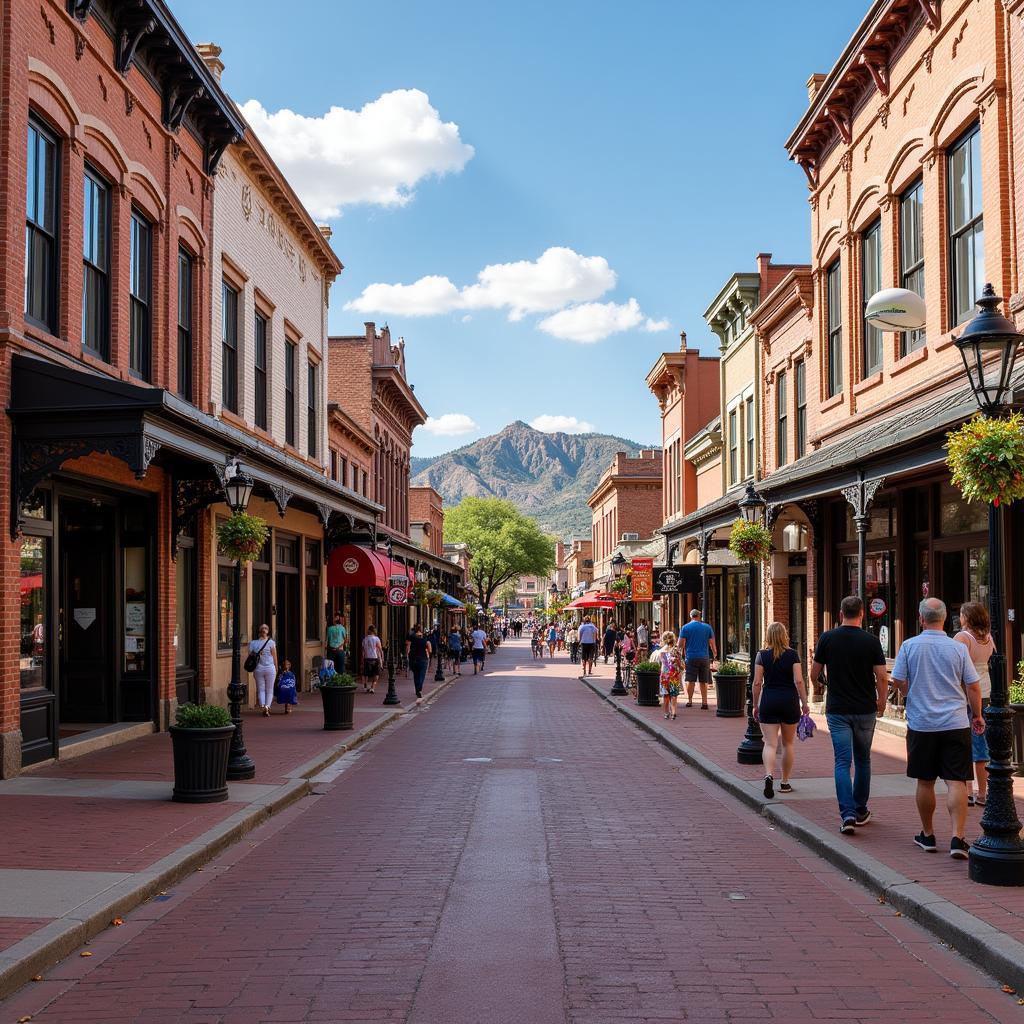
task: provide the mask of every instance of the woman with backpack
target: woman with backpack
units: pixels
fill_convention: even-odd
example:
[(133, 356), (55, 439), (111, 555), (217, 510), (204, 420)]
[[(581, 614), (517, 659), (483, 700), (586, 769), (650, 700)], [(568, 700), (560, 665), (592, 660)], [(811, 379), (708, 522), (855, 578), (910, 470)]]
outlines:
[(245, 669), (253, 675), (256, 681), (258, 705), (264, 717), (269, 717), (274, 697), (274, 683), (277, 676), (277, 657), (275, 641), (271, 638), (269, 625), (264, 624), (259, 627), (258, 637), (249, 642), (249, 653), (245, 663)]

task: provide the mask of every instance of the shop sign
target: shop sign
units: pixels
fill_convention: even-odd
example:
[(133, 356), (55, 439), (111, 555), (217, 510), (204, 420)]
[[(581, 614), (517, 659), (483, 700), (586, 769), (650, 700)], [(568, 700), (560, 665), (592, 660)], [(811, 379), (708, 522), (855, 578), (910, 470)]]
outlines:
[(345, 559), (342, 564), (342, 568), (345, 573), (350, 575), (354, 574), (358, 571), (359, 565), (357, 559), (351, 557)]
[(388, 588), (388, 597), (387, 595), (388, 604), (392, 606), (405, 606), (407, 597), (407, 585), (393, 585)]
[(881, 617), (886, 613), (887, 607), (886, 603), (881, 597), (875, 597), (869, 601), (869, 610), (871, 615), (875, 617)]
[(95, 607), (89, 608), (81, 607), (83, 608), (75, 608), (73, 612), (73, 618), (76, 623), (81, 629), (86, 630), (94, 623), (97, 617), (97, 613)]
[(631, 561), (632, 571), (631, 583), (632, 597), (633, 602), (646, 602), (652, 600), (654, 595), (653, 582), (653, 558), (633, 558)]
[(701, 592), (700, 566), (682, 565), (669, 567), (661, 567), (653, 570), (653, 591), (656, 596), (687, 593), (692, 594)]

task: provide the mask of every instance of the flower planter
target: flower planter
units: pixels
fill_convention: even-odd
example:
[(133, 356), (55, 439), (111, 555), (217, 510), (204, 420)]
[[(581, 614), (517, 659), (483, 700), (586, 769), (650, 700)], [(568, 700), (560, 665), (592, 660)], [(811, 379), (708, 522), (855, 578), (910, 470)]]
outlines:
[(1024, 704), (1009, 704), (1012, 711), (1012, 734), (1013, 738), (1012, 751), (1012, 761), (1015, 775), (1024, 777)]
[(717, 705), (716, 712), (716, 717), (743, 717), (745, 713), (747, 676), (743, 675), (715, 673), (714, 678)]
[(172, 799), (177, 802), (196, 803), (222, 802), (229, 798), (226, 778), (232, 738), (235, 730), (235, 725), (212, 728), (184, 728), (172, 725), (169, 729), (172, 742), (174, 770), (174, 784)]
[(323, 703), (324, 719), (324, 729), (332, 731), (348, 730), (353, 728), (355, 697), (357, 686), (320, 686), (319, 688)]
[(636, 679), (637, 701), (638, 706), (653, 707), (660, 706), (661, 701), (658, 695), (660, 672), (650, 672), (636, 671), (634, 674)]

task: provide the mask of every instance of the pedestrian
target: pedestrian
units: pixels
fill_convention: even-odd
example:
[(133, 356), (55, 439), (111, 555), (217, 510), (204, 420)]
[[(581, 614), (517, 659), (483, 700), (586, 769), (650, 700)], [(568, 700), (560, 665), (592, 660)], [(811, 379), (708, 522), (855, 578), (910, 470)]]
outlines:
[(825, 714), (834, 754), (834, 780), (843, 834), (850, 834), (870, 821), (871, 747), (877, 718), (884, 713), (888, 691), (888, 676), (885, 656), (878, 638), (863, 628), (864, 604), (858, 596), (843, 597), (840, 608), (840, 624), (822, 634), (817, 643), (810, 672), (812, 685), (818, 686), (824, 670), (826, 691)]
[(344, 624), (344, 616), (339, 612), (335, 612), (333, 623), (326, 628), (326, 656), (334, 663), (336, 671), (341, 675), (345, 671), (347, 636), (347, 631)]
[(650, 652), (650, 635), (646, 620), (641, 620), (636, 630), (637, 661), (642, 661), (646, 660)]
[(256, 681), (258, 705), (263, 717), (269, 717), (274, 695), (274, 682), (277, 676), (278, 664), (275, 640), (271, 638), (269, 625), (264, 624), (259, 627), (258, 637), (249, 642), (249, 657), (246, 665), (252, 664), (252, 657), (255, 656), (255, 664), (251, 671)]
[(431, 641), (424, 636), (422, 624), (417, 623), (413, 627), (411, 632), (407, 638), (406, 647), (406, 656), (413, 678), (415, 693), (417, 701), (422, 701), (422, 691), (427, 670), (433, 649)]
[(670, 631), (665, 631), (661, 637), (661, 647), (654, 659), (660, 665), (660, 676), (659, 695), (663, 700), (664, 718), (676, 720), (676, 704), (678, 696), (681, 691), (683, 665), (681, 652), (676, 645), (675, 635)]
[[(987, 609), (979, 602), (967, 602), (962, 605), (960, 611), (961, 629), (953, 638), (967, 647), (972, 662), (979, 676), (983, 716), (991, 695), (991, 683), (988, 666), (995, 649), (991, 631), (991, 622)], [(984, 806), (987, 799), (988, 776), (987, 767), (990, 756), (986, 734), (972, 731), (972, 758), (977, 789), (968, 795), (968, 806)]]
[(448, 651), (452, 666), (453, 673), (456, 675), (461, 675), (462, 639), (458, 627), (453, 624), (448, 639)]
[(291, 713), (291, 708), (297, 704), (297, 689), (296, 678), (291, 669), (291, 662), (287, 659), (282, 662), (282, 670), (277, 680), (277, 703), (284, 705), (286, 715)]
[(926, 853), (937, 850), (933, 826), (936, 778), (944, 778), (947, 788), (947, 809), (953, 830), (949, 852), (954, 859), (967, 859), (969, 847), (965, 837), (967, 809), (967, 786), (973, 775), (971, 732), (984, 732), (980, 678), (965, 644), (956, 642), (943, 631), (948, 609), (940, 599), (927, 598), (918, 606), (922, 633), (901, 643), (892, 672), (894, 686), (905, 696), (907, 731), (907, 776), (917, 780), (916, 803), (923, 830), (913, 839)]
[(603, 647), (604, 663), (608, 665), (609, 657), (613, 654), (617, 640), (617, 632), (614, 621), (610, 620), (605, 629), (603, 637)]
[(362, 660), (364, 692), (373, 693), (380, 674), (383, 657), (382, 646), (374, 625), (370, 624), (367, 628), (367, 633), (362, 642)]
[(590, 616), (585, 616), (583, 622), (578, 630), (583, 672), (584, 676), (593, 674), (599, 636), (597, 627), (592, 621)]
[(472, 653), (474, 675), (485, 670), (485, 663), (487, 634), (478, 623), (476, 630), (471, 633)]
[(571, 664), (578, 664), (579, 656), (579, 633), (577, 628), (575, 622), (571, 622), (566, 632), (566, 639), (569, 646)]
[(711, 681), (711, 660), (718, 657), (714, 629), (702, 621), (702, 612), (695, 608), (690, 613), (690, 621), (681, 629), (680, 636), (684, 658), (687, 699), (686, 707), (692, 707), (695, 684), (699, 683), (701, 695), (701, 709), (708, 710), (708, 686)]
[(766, 647), (757, 653), (755, 660), (752, 700), (755, 721), (759, 722), (764, 739), (762, 758), (765, 771), (764, 794), (766, 798), (774, 797), (774, 769), (780, 736), (782, 741), (782, 778), (779, 788), (780, 793), (792, 793), (791, 778), (795, 753), (796, 730), (802, 713), (809, 714), (809, 706), (798, 653), (790, 646), (788, 633), (783, 623), (775, 622), (769, 625), (766, 632)]
[(549, 627), (547, 633), (547, 641), (549, 656), (549, 658), (553, 658), (558, 644), (558, 636), (557, 629), (554, 623), (552, 622)]

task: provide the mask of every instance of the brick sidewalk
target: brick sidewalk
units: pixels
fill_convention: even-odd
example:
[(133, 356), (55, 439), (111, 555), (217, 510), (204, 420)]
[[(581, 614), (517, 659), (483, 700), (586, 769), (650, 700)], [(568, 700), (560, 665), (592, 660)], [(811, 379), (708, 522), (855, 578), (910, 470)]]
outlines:
[[(315, 692), (299, 694), (299, 705), (287, 717), (278, 706), (269, 719), (252, 712), (243, 713), (246, 746), (257, 767), (253, 781), (231, 784), (228, 802), (195, 806), (170, 801), (173, 768), (170, 735), (158, 733), (69, 760), (55, 762), (0, 783), (0, 814), (4, 840), (0, 847), (0, 992), (7, 972), (41, 954), (56, 938), (77, 944), (108, 923), (115, 911), (103, 916), (105, 899), (130, 907), (146, 896), (145, 890), (205, 860), (276, 811), (310, 791), (305, 779), (351, 747), (416, 706), (411, 676), (398, 674), (395, 682), (401, 705), (386, 707), (381, 703), (387, 691), (386, 676), (374, 695), (357, 693), (353, 731), (324, 731), (320, 696)], [(424, 689), (427, 701), (447, 684), (434, 684), (432, 672)]]
[[(851, 836), (840, 836), (838, 808), (834, 794), (832, 749), (824, 714), (813, 714), (817, 729), (812, 739), (797, 743), (792, 794), (765, 801), (762, 790), (763, 770), (760, 765), (746, 766), (736, 763), (736, 749), (745, 732), (746, 718), (716, 718), (714, 692), (712, 687), (709, 712), (699, 709), (699, 689), (694, 707), (686, 708), (681, 700), (676, 721), (666, 721), (660, 708), (640, 708), (632, 698), (610, 698), (656, 731), (673, 738), (717, 766), (724, 778), (737, 780), (751, 804), (777, 811), (783, 808), (790, 819), (829, 836), (829, 841), (854, 856), (865, 855), (970, 914), (1002, 933), (1024, 944), (1024, 888), (1006, 888), (980, 885), (969, 881), (966, 862), (948, 858), (949, 820), (945, 813), (944, 787), (939, 783), (935, 826), (940, 852), (931, 856), (918, 849), (911, 839), (921, 829), (914, 802), (914, 781), (906, 778), (905, 739), (877, 729), (873, 741), (871, 823)], [(600, 666), (591, 680), (606, 695), (615, 677), (611, 667)], [(967, 841), (980, 834), (981, 807), (968, 809)], [(1019, 815), (1024, 822), (1024, 779), (1013, 780)], [(878, 871), (879, 889), (888, 880)], [(774, 778), (782, 777), (778, 766)]]

